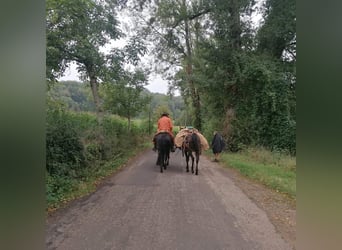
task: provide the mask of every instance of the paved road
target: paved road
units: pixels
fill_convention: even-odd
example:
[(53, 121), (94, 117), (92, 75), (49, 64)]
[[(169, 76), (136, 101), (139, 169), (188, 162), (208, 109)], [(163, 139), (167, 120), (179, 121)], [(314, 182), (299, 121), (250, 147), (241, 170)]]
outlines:
[(195, 176), (185, 171), (185, 159), (181, 155), (179, 150), (171, 154), (170, 165), (164, 173), (159, 173), (159, 167), (155, 166), (156, 154), (152, 151), (148, 151), (135, 159), (124, 169), (104, 183), (98, 191), (83, 199), (71, 203), (68, 208), (58, 211), (47, 219), (46, 244), (47, 249), (80, 250), (90, 249), (94, 250), (111, 249), (159, 249), (186, 250), (193, 249), (200, 250), (229, 249), (233, 250), (252, 249), (272, 250), (291, 249), (291, 246), (282, 239), (268, 219), (265, 212), (256, 206), (232, 181), (225, 170), (205, 157), (201, 157), (199, 165), (199, 175)]

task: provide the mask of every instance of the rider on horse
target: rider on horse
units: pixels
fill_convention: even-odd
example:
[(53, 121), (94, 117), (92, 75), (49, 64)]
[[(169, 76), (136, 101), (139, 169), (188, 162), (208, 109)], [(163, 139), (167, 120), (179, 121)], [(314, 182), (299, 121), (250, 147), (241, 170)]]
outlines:
[(156, 151), (156, 135), (162, 132), (168, 132), (171, 137), (172, 144), (171, 151), (174, 152), (175, 152), (174, 143), (173, 126), (172, 121), (169, 117), (169, 115), (167, 112), (163, 112), (161, 116), (158, 121), (158, 126), (157, 133), (154, 135), (153, 140), (154, 146), (153, 150)]

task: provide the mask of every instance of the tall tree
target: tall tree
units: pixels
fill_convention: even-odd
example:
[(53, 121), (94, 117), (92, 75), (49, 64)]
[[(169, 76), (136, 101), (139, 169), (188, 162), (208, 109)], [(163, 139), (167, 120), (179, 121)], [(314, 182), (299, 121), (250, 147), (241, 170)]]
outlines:
[(131, 125), (131, 119), (144, 109), (148, 103), (150, 99), (148, 96), (141, 95), (144, 88), (147, 83), (147, 78), (142, 70), (137, 70), (133, 73), (127, 72), (125, 76), (120, 80), (118, 84), (108, 84), (108, 83), (104, 85), (104, 106), (105, 110), (111, 113), (117, 114), (126, 118), (128, 122), (128, 128), (130, 131)]
[(145, 15), (137, 15), (141, 20), (145, 21), (145, 25), (144, 29), (148, 35), (148, 39), (153, 42), (153, 47), (152, 52), (160, 63), (158, 65), (158, 69), (167, 74), (173, 71), (176, 68), (182, 68), (185, 73), (186, 79), (185, 83), (186, 87), (189, 91), (182, 94), (190, 96), (195, 116), (194, 126), (201, 130), (201, 111), (200, 94), (193, 79), (193, 63), (192, 61), (195, 37), (195, 26), (199, 24), (199, 19), (203, 18), (210, 10), (205, 1), (195, 0), (163, 0), (155, 1), (150, 7), (150, 15), (147, 19)]
[(196, 71), (197, 78), (200, 78), (201, 88), (203, 88), (203, 92), (208, 93), (205, 97), (206, 101), (215, 113), (225, 114), (227, 110), (233, 107), (235, 102), (239, 101), (238, 90), (243, 80), (242, 67), (244, 66), (245, 54), (252, 50), (250, 46), (252, 33), (248, 17), (251, 13), (251, 11), (254, 1), (250, 0), (217, 0), (209, 2), (212, 10), (210, 14), (211, 21), (208, 28), (212, 30), (211, 36), (207, 37), (197, 46)]
[(274, 57), (280, 59), (284, 56), (284, 52), (289, 53), (291, 58), (295, 60), (296, 29), (296, 0), (266, 0), (264, 6), (265, 10), (264, 15), (265, 22), (258, 32), (258, 48), (261, 52), (270, 54)]
[[(229, 148), (238, 149), (240, 144), (249, 145), (253, 144), (262, 145), (274, 149), (283, 149), (293, 152), (295, 139), (295, 124), (291, 116), (291, 94), (290, 87), (293, 83), (293, 77), (289, 75), (284, 62), (280, 60), (280, 54), (270, 47), (266, 47), (261, 51), (259, 42), (254, 36), (246, 17), (250, 12), (253, 1), (241, 0), (234, 0), (226, 1), (216, 0), (214, 4), (212, 15), (214, 35), (203, 45), (201, 57), (202, 73), (208, 80), (209, 84), (203, 85), (207, 92), (204, 100), (207, 107), (208, 121), (220, 120), (207, 125), (209, 126), (219, 125), (229, 139)], [(269, 21), (273, 28), (283, 30), (282, 26), (277, 26), (277, 22)], [(287, 32), (279, 31), (281, 39), (286, 40)], [(212, 111), (222, 115), (219, 119), (211, 115)], [(292, 12), (287, 12), (286, 17), (292, 16)], [(271, 38), (272, 34), (264, 33)], [(262, 35), (263, 26), (259, 30)], [(268, 20), (268, 14), (264, 19)], [(266, 21), (264, 25), (268, 25)]]
[(73, 61), (77, 63), (79, 72), (83, 74), (89, 81), (98, 114), (102, 112), (98, 90), (99, 81), (103, 80), (106, 74), (106, 67), (107, 61), (105, 56), (100, 49), (110, 42), (111, 39), (119, 39), (122, 35), (118, 27), (119, 23), (116, 16), (116, 1), (108, 0), (98, 1), (100, 0), (76, 0), (72, 1), (64, 0), (47, 0), (46, 4), (47, 18), (47, 75), (50, 80), (55, 80), (58, 76), (62, 75), (68, 63)]
[[(261, 145), (274, 149), (288, 150), (293, 153), (295, 149), (295, 97), (294, 93), (295, 85), (295, 21), (293, 0), (287, 6), (284, 0), (267, 0), (264, 21), (259, 31), (253, 29), (251, 16), (256, 0), (211, 0), (207, 1), (167, 0), (159, 0), (151, 7), (152, 11), (150, 17), (142, 16), (139, 20), (144, 20), (145, 28), (152, 39), (154, 47), (153, 53), (158, 57), (159, 66), (163, 66), (169, 72), (174, 85), (180, 89), (185, 101), (193, 104), (189, 110), (195, 114), (195, 126), (201, 128), (206, 132), (214, 130), (222, 130), (229, 141), (228, 147), (233, 150), (239, 149), (239, 145), (249, 145), (254, 144)], [(146, 6), (149, 1), (140, 0), (141, 6)]]

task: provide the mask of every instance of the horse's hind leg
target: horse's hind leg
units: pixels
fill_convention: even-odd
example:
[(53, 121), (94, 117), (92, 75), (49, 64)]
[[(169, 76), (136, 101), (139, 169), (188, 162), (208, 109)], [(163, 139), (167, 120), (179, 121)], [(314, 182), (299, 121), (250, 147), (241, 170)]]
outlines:
[(163, 173), (163, 166), (164, 162), (163, 161), (163, 157), (162, 153), (159, 153), (158, 156), (158, 164), (156, 164), (160, 166), (160, 172)]
[(191, 153), (191, 158), (192, 162), (191, 171), (193, 175), (194, 172), (194, 157)]
[(186, 159), (186, 172), (189, 172), (189, 164), (188, 166), (189, 158), (189, 154), (187, 153), (185, 153)]
[(196, 170), (195, 174), (198, 175), (198, 165), (199, 159), (199, 155), (196, 155)]
[(167, 155), (165, 152), (163, 159), (163, 164), (165, 171), (167, 167)]
[(170, 165), (169, 164), (169, 157), (170, 159), (169, 151), (166, 156), (166, 166)]
[(157, 167), (159, 164), (159, 152), (158, 154), (156, 162)]

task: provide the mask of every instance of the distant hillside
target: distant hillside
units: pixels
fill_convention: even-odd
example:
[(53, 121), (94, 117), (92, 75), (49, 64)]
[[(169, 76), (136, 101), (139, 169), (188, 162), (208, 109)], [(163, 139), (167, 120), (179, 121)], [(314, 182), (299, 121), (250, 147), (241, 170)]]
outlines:
[(183, 99), (181, 96), (171, 96), (163, 94), (157, 93), (152, 93), (147, 90), (146, 91), (151, 97), (152, 95), (151, 105), (151, 109), (153, 113), (158, 107), (159, 106), (164, 106), (168, 107), (171, 112), (172, 119), (176, 122), (178, 123), (178, 121), (183, 115), (184, 107), (185, 107)]
[[(61, 81), (58, 83), (54, 84), (48, 92), (48, 95), (56, 100), (59, 100), (66, 104), (67, 108), (74, 111), (84, 111), (95, 112), (95, 107), (92, 96), (90, 88), (88, 84), (76, 81)], [(151, 96), (151, 102), (145, 110), (139, 114), (137, 118), (143, 119), (148, 118), (150, 111), (153, 117), (158, 114), (153, 114), (159, 106), (164, 106), (168, 107), (171, 112), (172, 119), (174, 120), (176, 124), (184, 124), (184, 113), (185, 107), (183, 99), (181, 96), (171, 96), (163, 94), (157, 93), (152, 93), (146, 89), (141, 94)]]
[(95, 112), (95, 107), (92, 96), (90, 88), (88, 85), (81, 82), (73, 81), (62, 81), (53, 85), (49, 91), (48, 90), (48, 95), (54, 99), (59, 100), (66, 104), (68, 109), (75, 111), (84, 111)]

